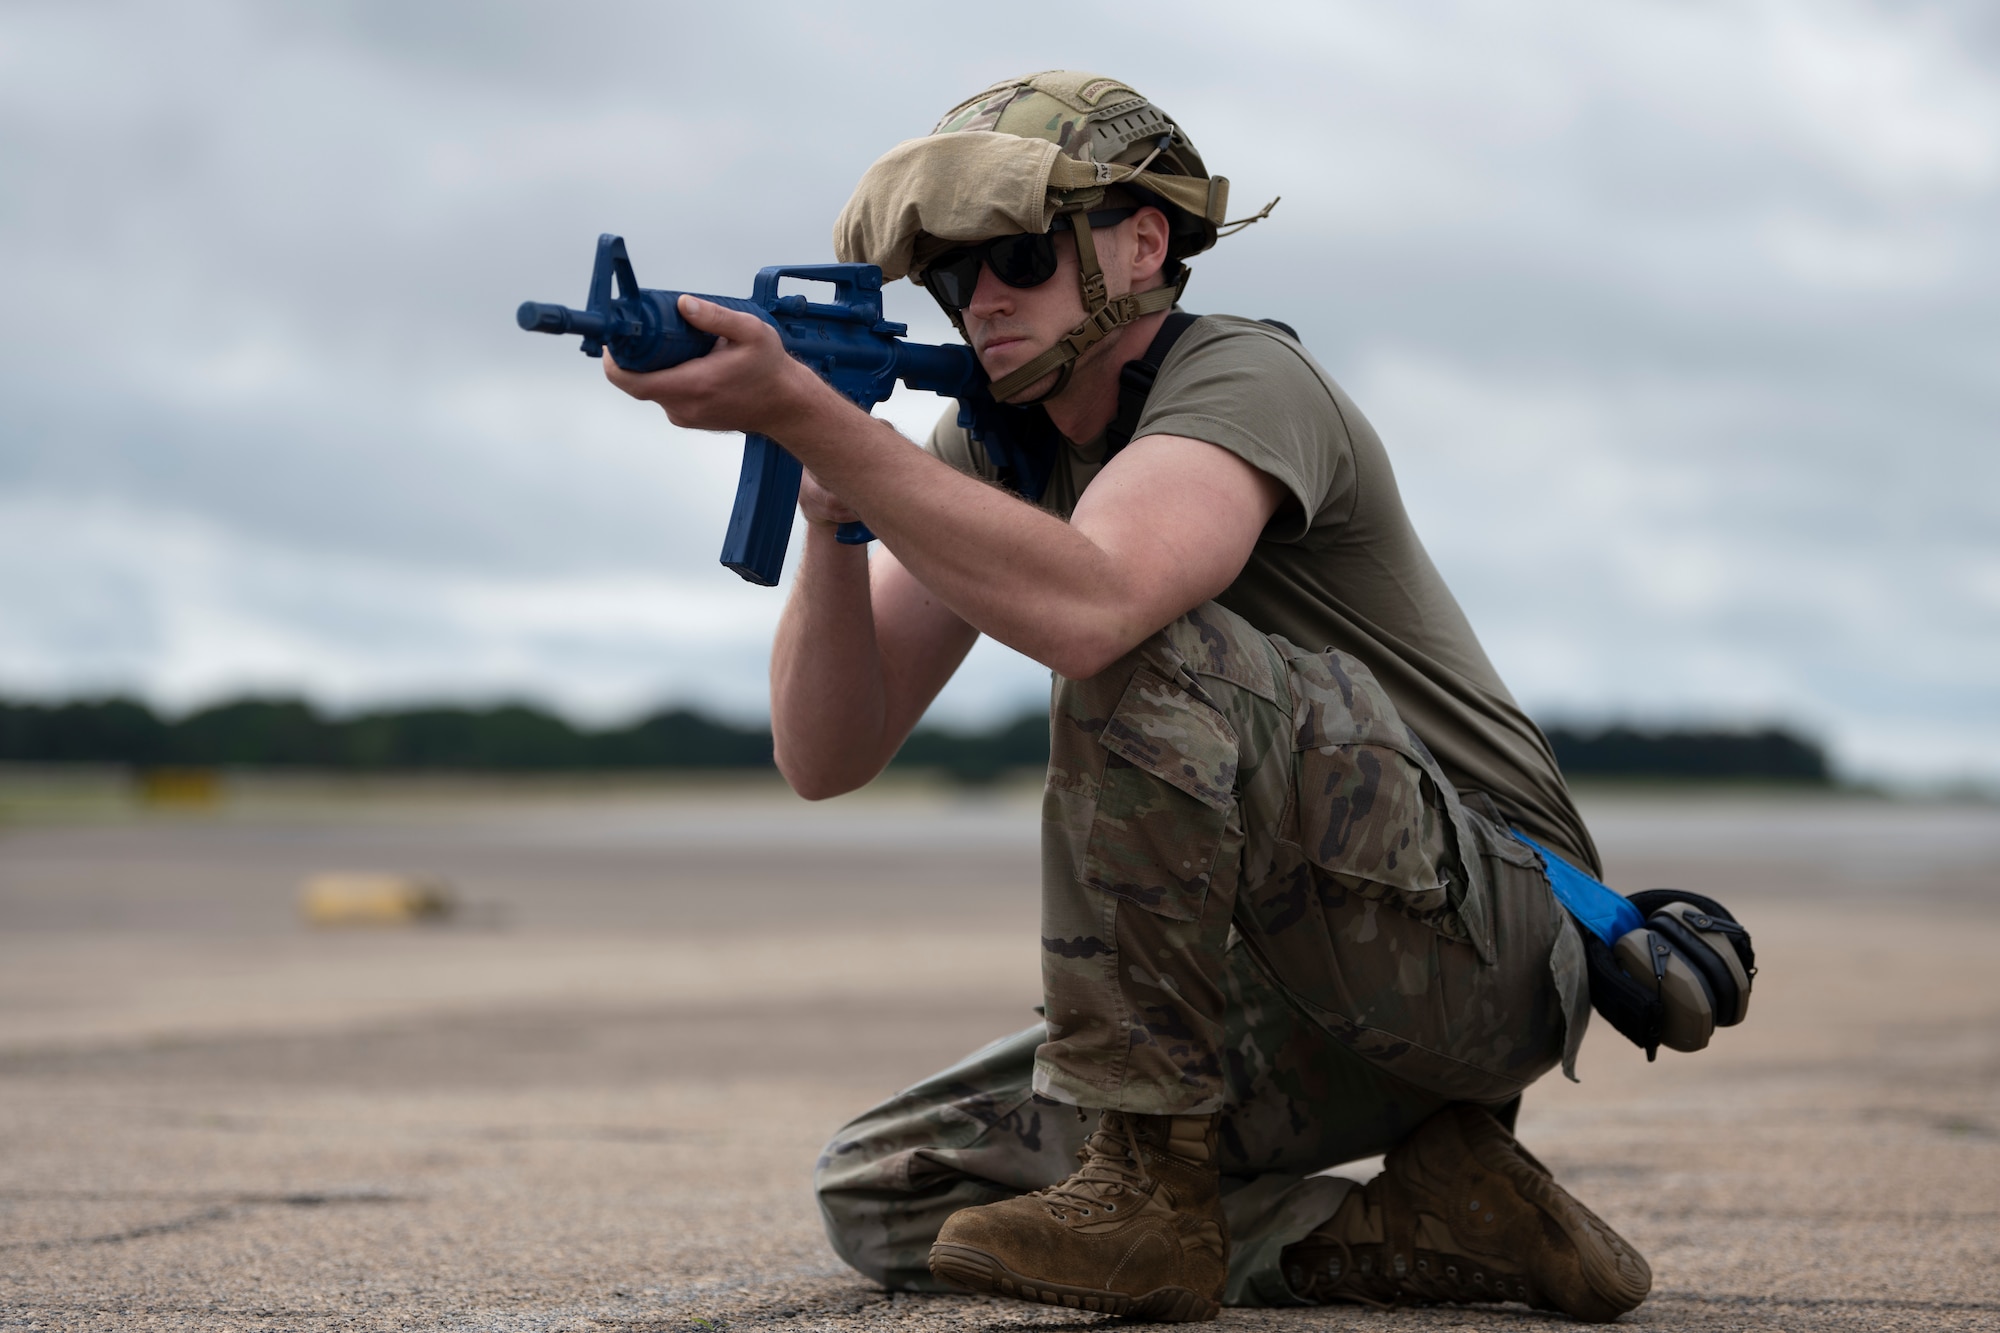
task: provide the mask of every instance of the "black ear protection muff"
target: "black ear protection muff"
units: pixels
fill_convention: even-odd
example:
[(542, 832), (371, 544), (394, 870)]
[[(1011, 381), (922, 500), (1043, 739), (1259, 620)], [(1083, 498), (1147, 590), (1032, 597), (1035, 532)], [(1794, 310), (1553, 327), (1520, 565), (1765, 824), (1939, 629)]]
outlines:
[(1660, 1045), (1684, 1052), (1705, 1048), (1715, 1028), (1739, 1024), (1746, 1015), (1757, 965), (1749, 933), (1718, 901), (1684, 890), (1655, 889), (1629, 895), (1645, 922), (1608, 945), (1589, 930), (1583, 931), (1593, 1007), (1617, 1029), (1654, 1058)]

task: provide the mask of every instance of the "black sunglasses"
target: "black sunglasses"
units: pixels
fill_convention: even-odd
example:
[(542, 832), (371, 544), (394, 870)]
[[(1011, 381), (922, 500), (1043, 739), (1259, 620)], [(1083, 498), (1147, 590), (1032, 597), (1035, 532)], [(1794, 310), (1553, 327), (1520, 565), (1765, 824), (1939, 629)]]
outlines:
[[(926, 268), (924, 284), (946, 311), (961, 312), (972, 302), (982, 265), (990, 269), (1001, 282), (1016, 289), (1034, 288), (1047, 281), (1058, 270), (1054, 233), (1072, 228), (1069, 216), (1058, 216), (1048, 233), (1008, 235), (947, 251)], [(1115, 226), (1135, 214), (1138, 208), (1115, 208), (1086, 214), (1091, 228)]]

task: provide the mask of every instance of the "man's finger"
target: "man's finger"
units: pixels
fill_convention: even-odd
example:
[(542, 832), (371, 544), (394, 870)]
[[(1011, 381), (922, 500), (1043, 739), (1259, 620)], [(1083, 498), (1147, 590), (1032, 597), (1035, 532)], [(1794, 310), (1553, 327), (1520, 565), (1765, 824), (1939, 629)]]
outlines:
[(700, 299), (684, 293), (678, 300), (678, 311), (691, 326), (704, 332), (716, 334), (733, 342), (747, 342), (766, 327), (761, 320), (752, 315)]
[(637, 395), (639, 376), (617, 364), (612, 355), (607, 350), (601, 358), (602, 367), (606, 378), (614, 385), (629, 394)]

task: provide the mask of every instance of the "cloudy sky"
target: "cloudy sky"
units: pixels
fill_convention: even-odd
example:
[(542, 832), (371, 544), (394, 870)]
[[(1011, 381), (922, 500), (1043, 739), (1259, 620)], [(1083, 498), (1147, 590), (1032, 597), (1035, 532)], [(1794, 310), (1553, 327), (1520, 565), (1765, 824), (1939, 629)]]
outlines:
[[(715, 565), (737, 465), (734, 439), (683, 433), (607, 388), (569, 343), (519, 333), (510, 312), (522, 298), (581, 301), (596, 233), (623, 232), (646, 284), (744, 295), (759, 265), (830, 259), (830, 221), (871, 159), (995, 77), (1058, 65), (1118, 73), (1173, 112), (1246, 209), (1282, 193), (1277, 214), (1198, 261), (1190, 308), (1287, 318), (1388, 441), (1417, 524), (1515, 692), (1543, 720), (1788, 721), (1826, 739), (1850, 772), (1924, 781), (2000, 773), (2000, 22), (1984, 3), (1078, 4), (1029, 12), (928, 4), (162, 3), (0, 3), (0, 694), (53, 698), (128, 689), (175, 710), (248, 690), (300, 692), (331, 706), (523, 697), (602, 721), (675, 700), (757, 716), (778, 600)], [(981, 723), (1043, 698), (1045, 672), (989, 643), (938, 705), (941, 719)], [(899, 285), (891, 311), (932, 341), (950, 334), (924, 296)], [(903, 393), (882, 414), (920, 433), (938, 402)]]

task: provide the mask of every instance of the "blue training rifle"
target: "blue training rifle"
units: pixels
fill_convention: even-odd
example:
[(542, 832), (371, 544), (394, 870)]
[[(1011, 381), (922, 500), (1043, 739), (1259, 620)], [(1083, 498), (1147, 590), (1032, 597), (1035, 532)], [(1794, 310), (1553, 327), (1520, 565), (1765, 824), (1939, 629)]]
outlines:
[[(881, 269), (864, 263), (765, 267), (758, 272), (750, 299), (695, 294), (699, 299), (754, 315), (777, 330), (787, 351), (866, 412), (891, 394), (897, 382), (958, 399), (967, 425), (984, 393), (986, 378), (967, 346), (906, 343), (907, 326), (883, 319)], [(581, 334), (583, 353), (596, 358), (608, 348), (619, 367), (636, 373), (667, 369), (708, 353), (717, 337), (689, 326), (676, 308), (680, 292), (639, 288), (621, 236), (600, 235), (585, 310), (528, 301), (518, 307), (517, 322), (523, 330), (553, 334)], [(720, 562), (754, 584), (775, 586), (782, 571), (800, 485), (801, 463), (771, 438), (746, 434), (741, 473)], [(781, 278), (833, 284), (834, 299), (826, 304), (777, 292)], [(841, 524), (838, 540), (857, 545), (873, 539), (863, 523)]]

